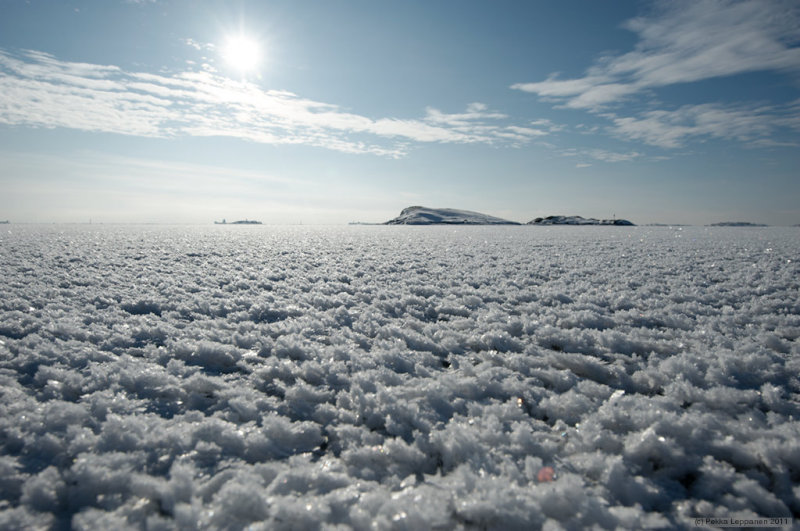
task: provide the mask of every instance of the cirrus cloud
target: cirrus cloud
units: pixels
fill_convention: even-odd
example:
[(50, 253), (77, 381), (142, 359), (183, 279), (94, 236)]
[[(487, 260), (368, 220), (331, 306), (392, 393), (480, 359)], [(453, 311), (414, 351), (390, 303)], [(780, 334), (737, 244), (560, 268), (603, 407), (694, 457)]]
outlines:
[(647, 89), (757, 71), (785, 71), (800, 73), (800, 49), (796, 45), (800, 37), (800, 5), (782, 0), (737, 2), (728, 0), (670, 2), (648, 17), (638, 17), (628, 21), (624, 27), (638, 34), (639, 40), (634, 50), (625, 54), (604, 56), (579, 79), (559, 79), (555, 73), (545, 81), (513, 84), (511, 88), (536, 94), (569, 107), (596, 110)]
[[(623, 27), (636, 33), (639, 39), (633, 50), (626, 53), (602, 56), (580, 77), (564, 80), (554, 73), (543, 81), (513, 84), (510, 88), (535, 94), (561, 108), (577, 109), (600, 115), (611, 121), (610, 132), (616, 136), (665, 148), (681, 147), (689, 138), (713, 138), (734, 140), (752, 145), (785, 143), (774, 138), (780, 131), (800, 131), (797, 105), (773, 102), (725, 102), (721, 94), (718, 101), (684, 101), (671, 105), (660, 100), (641, 101), (640, 96), (651, 96), (659, 88), (754, 72), (767, 72), (800, 75), (800, 4), (784, 0), (699, 0), (659, 3), (648, 15), (628, 20)], [(622, 104), (635, 99), (645, 110), (633, 112)], [(736, 87), (730, 87), (727, 100), (737, 97)]]
[(721, 139), (734, 140), (754, 146), (763, 145), (778, 145), (772, 138), (776, 132), (786, 128), (800, 130), (800, 122), (797, 105), (783, 106), (726, 106), (718, 104), (685, 105), (673, 111), (655, 110), (647, 112), (635, 117), (611, 117), (614, 125), (609, 129), (614, 135), (627, 139), (639, 141), (652, 145), (667, 148), (677, 148), (682, 146), (690, 139), (716, 138)]

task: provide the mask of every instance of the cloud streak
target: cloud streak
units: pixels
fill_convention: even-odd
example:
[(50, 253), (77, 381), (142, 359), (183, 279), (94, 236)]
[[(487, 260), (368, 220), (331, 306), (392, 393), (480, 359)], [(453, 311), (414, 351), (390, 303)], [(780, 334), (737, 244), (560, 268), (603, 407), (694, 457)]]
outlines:
[(4, 96), (0, 103), (0, 123), (52, 128), (56, 127), (148, 137), (210, 136), (231, 137), (260, 143), (309, 145), (349, 153), (367, 153), (391, 157), (403, 157), (413, 143), (520, 144), (547, 133), (544, 129), (533, 129), (510, 123), (506, 115), (490, 111), (484, 104), (471, 103), (463, 114), (449, 114), (430, 108), (422, 119), (373, 118), (345, 111), (336, 105), (307, 99), (288, 91), (266, 90), (251, 83), (228, 79), (211, 70), (182, 72), (170, 75), (123, 71), (120, 67), (61, 61), (49, 54), (33, 51), (15, 54), (0, 50), (0, 91)]

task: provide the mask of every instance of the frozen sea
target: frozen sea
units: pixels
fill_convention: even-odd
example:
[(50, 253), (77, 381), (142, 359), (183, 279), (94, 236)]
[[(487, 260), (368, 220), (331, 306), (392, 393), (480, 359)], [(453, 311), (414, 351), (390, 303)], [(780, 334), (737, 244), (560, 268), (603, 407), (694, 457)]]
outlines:
[(424, 227), (372, 226), (320, 227), (220, 226), (8, 225), (0, 231), (0, 528), (107, 529), (483, 529), (694, 527), (697, 518), (800, 518), (800, 228), (658, 227)]

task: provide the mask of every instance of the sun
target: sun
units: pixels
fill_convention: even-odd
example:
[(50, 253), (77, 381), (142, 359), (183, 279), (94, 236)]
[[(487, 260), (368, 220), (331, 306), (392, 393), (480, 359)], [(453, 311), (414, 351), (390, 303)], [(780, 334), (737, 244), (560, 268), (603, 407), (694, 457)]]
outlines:
[(222, 57), (229, 66), (243, 73), (251, 71), (257, 68), (261, 61), (261, 46), (258, 41), (248, 36), (242, 35), (232, 35), (227, 38), (222, 49)]

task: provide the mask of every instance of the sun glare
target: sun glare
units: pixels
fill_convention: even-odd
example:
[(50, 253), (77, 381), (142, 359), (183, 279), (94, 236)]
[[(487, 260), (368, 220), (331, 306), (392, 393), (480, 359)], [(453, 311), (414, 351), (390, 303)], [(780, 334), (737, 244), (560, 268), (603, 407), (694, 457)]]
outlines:
[(222, 56), (229, 66), (241, 72), (245, 72), (253, 70), (258, 66), (261, 60), (261, 49), (260, 45), (256, 40), (246, 36), (238, 35), (229, 37), (224, 44)]

